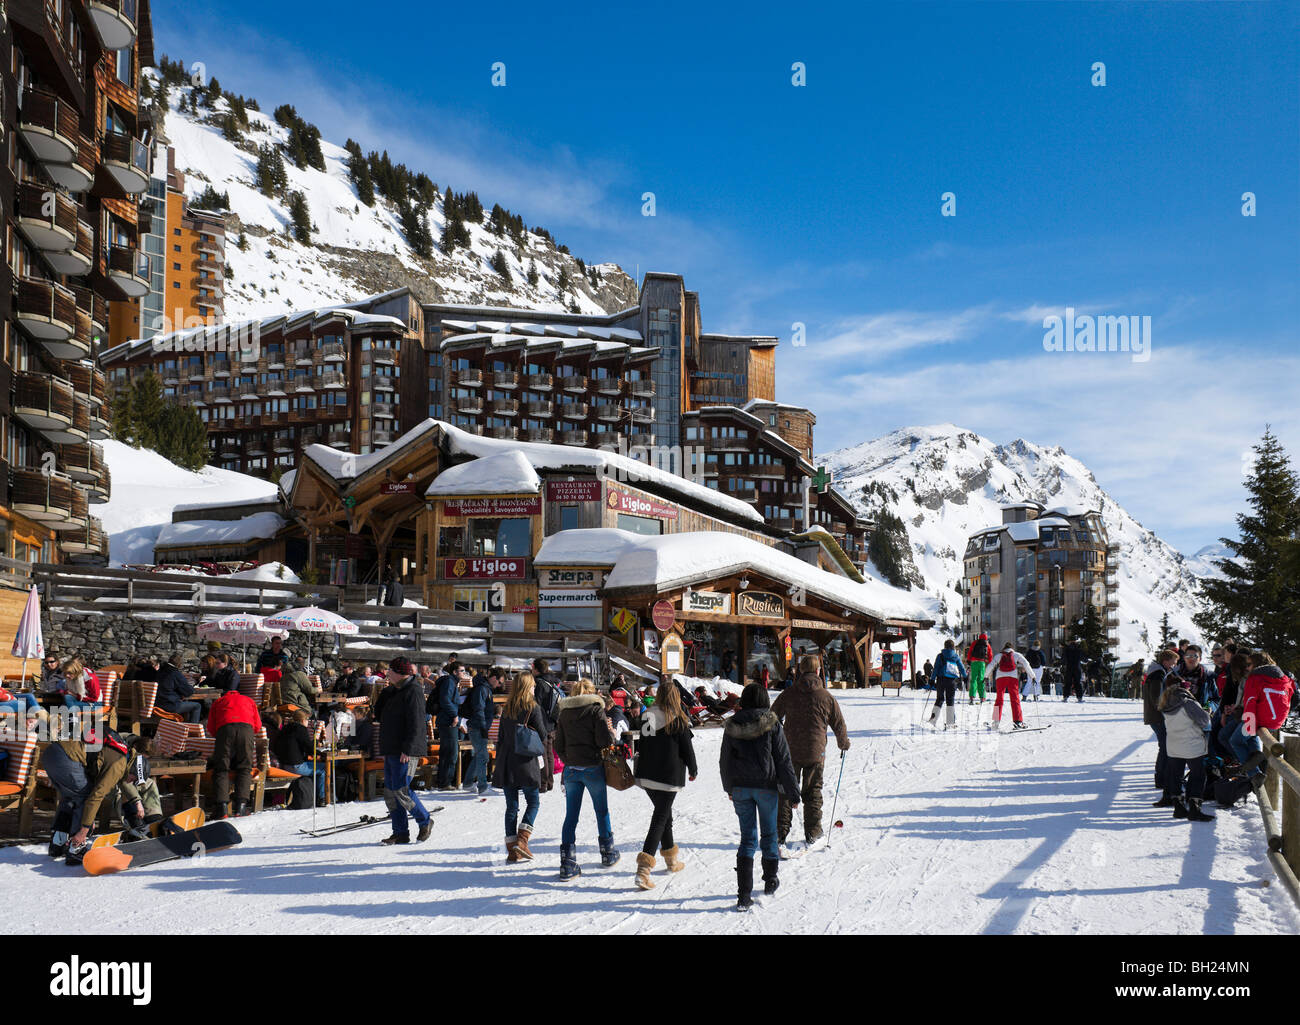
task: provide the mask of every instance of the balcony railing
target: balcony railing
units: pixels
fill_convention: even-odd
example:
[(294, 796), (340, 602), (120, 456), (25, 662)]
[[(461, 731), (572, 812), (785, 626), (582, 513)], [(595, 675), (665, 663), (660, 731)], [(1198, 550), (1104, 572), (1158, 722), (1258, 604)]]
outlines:
[(73, 246), (67, 250), (46, 253), (46, 259), (56, 273), (72, 276), (81, 276), (90, 271), (94, 262), (93, 230), (89, 224), (78, 219), (76, 226), (76, 237)]
[(70, 287), (74, 295), (77, 309), (90, 315), (92, 324), (101, 334), (107, 330), (109, 317), (107, 300), (87, 287), (74, 285)]
[(59, 468), (74, 480), (87, 486), (95, 498), (106, 498), (108, 493), (109, 471), (103, 455), (102, 446), (88, 443), (58, 445), (56, 451)]
[(604, 403), (600, 404), (595, 407), (595, 416), (597, 420), (605, 422), (616, 422), (622, 418), (624, 412), (621, 407), (615, 404)]
[(34, 247), (43, 252), (61, 252), (72, 248), (77, 240), (78, 217), (76, 204), (66, 195), (54, 187), (28, 181), (21, 184), (18, 191), (17, 225)]
[(396, 407), (389, 403), (373, 403), (370, 408), (373, 416), (377, 417), (392, 418), (396, 416)]
[(629, 447), (650, 447), (654, 445), (654, 435), (650, 433), (640, 432), (633, 432), (628, 437), (628, 441)]
[(493, 387), (500, 389), (515, 389), (519, 387), (521, 375), (515, 371), (495, 371), (493, 374)]
[(624, 382), (619, 378), (603, 378), (592, 381), (592, 389), (601, 395), (612, 396), (617, 396), (621, 395), (624, 387)]
[(463, 369), (456, 371), (453, 383), (465, 387), (481, 387), (483, 380), (483, 374), (481, 370), (477, 369)]
[(66, 163), (72, 161), (78, 153), (80, 116), (77, 108), (52, 93), (42, 89), (29, 89), (22, 95), (18, 120), (20, 133), (35, 156), (44, 163)]
[(88, 400), (95, 406), (102, 406), (106, 402), (107, 394), (106, 376), (103, 371), (84, 363), (65, 363), (64, 368), (66, 376), (79, 396)]
[(128, 297), (138, 298), (146, 294), (149, 290), (150, 269), (147, 255), (131, 246), (121, 245), (113, 245), (109, 247), (107, 265), (108, 275)]
[(86, 8), (98, 37), (104, 49), (111, 50), (119, 50), (133, 45), (136, 39), (137, 7), (138, 0), (88, 0)]
[(128, 134), (119, 132), (106, 132), (101, 146), (102, 164), (117, 184), (127, 193), (136, 194), (144, 192), (148, 185), (150, 174), (149, 150), (140, 140)]
[(586, 446), (588, 438), (588, 431), (581, 429), (563, 429), (558, 432), (557, 443), (561, 445), (572, 446)]
[(343, 388), (347, 387), (347, 381), (344, 374), (338, 371), (332, 370), (326, 370), (317, 375), (316, 383), (318, 388), (326, 389)]
[(66, 526), (57, 528), (58, 545), (61, 551), (69, 556), (106, 554), (108, 549), (108, 536), (103, 530), (101, 521), (94, 517), (88, 517), (85, 526)]
[(564, 404), (559, 407), (559, 415), (561, 418), (574, 420), (585, 420), (588, 415), (588, 407), (587, 403), (575, 402)]
[(484, 436), (498, 439), (513, 440), (517, 437), (517, 429), (513, 427), (501, 427), (497, 426), (484, 428), (483, 432)]
[(529, 374), (524, 377), (524, 384), (526, 389), (536, 391), (551, 391), (554, 386), (554, 379), (552, 374), (540, 373), (538, 374)]
[[(46, 280), (34, 278), (24, 278), (19, 281), (16, 310), (19, 323), (28, 334), (47, 345), (66, 341), (74, 335), (76, 320), (76, 296), (70, 289)], [(51, 350), (51, 354), (60, 359), (79, 358), (80, 353), (64, 355)]]
[(489, 411), (492, 415), (509, 417), (518, 415), (520, 403), (517, 399), (496, 399), (489, 402)]
[(628, 394), (638, 397), (652, 397), (655, 393), (654, 384), (653, 380), (646, 379), (626, 381)]
[(227, 403), (232, 401), (231, 390), (228, 385), (222, 384), (213, 384), (207, 390), (207, 396), (209, 403), (219, 402), (222, 403)]
[(457, 410), (462, 413), (467, 414), (472, 414), (481, 413), (483, 409), (483, 398), (479, 395), (471, 395), (457, 398), (455, 401)]
[(559, 389), (566, 392), (577, 393), (586, 393), (588, 385), (586, 376), (572, 375), (558, 377), (557, 384)]
[(531, 400), (525, 403), (525, 411), (528, 416), (539, 418), (549, 418), (553, 416), (554, 408), (554, 403), (549, 400)]
[(397, 390), (398, 384), (396, 377), (384, 376), (374, 376), (370, 379), (374, 390), (381, 391), (393, 392)]
[(524, 441), (532, 442), (551, 443), (554, 436), (554, 432), (552, 428), (534, 428), (530, 429), (521, 429), (518, 433), (518, 439)]
[(388, 348), (372, 348), (371, 353), (372, 363), (387, 365), (392, 365), (396, 364), (398, 355), (396, 349)]
[(340, 361), (346, 358), (345, 346), (341, 343), (335, 342), (331, 342), (326, 344), (319, 350), (322, 359), (328, 361)]
[(89, 514), (87, 494), (67, 476), (59, 473), (47, 474), (39, 470), (16, 468), (11, 471), (10, 494), (10, 505), (13, 511), (52, 527), (84, 525)]

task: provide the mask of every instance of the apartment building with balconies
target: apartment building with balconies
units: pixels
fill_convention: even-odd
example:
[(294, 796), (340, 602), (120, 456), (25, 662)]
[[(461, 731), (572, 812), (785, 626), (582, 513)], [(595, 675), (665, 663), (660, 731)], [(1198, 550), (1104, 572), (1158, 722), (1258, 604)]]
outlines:
[(140, 248), (140, 200), (150, 180), (151, 112), (140, 109), (138, 87), (141, 67), (153, 63), (149, 0), (11, 0), (0, 7), (5, 30), (0, 39), (0, 79), (6, 160), (0, 175), (0, 195), (6, 215), (6, 259), (0, 278), (4, 336), (0, 365), (0, 555), (22, 559), (106, 559), (107, 539), (89, 504), (109, 497), (110, 481), (100, 444), (109, 435), (107, 378), (93, 363), (109, 325), (109, 302), (144, 294), (149, 276)]
[(961, 584), (963, 633), (968, 639), (986, 631), (996, 648), (1009, 640), (1022, 650), (1038, 640), (1051, 663), (1059, 658), (1088, 607), (1093, 607), (1106, 627), (1108, 648), (1118, 646), (1117, 562), (1120, 546), (1109, 541), (1100, 511), (1079, 507), (1047, 507), (1028, 501), (1003, 506), (1002, 523), (974, 533), (968, 541)]

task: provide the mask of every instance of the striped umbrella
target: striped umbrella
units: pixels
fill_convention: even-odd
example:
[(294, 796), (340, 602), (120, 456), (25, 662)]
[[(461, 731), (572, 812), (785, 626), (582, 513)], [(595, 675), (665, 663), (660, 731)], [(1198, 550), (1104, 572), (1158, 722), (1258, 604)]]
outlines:
[(42, 659), (45, 653), (40, 617), (40, 601), (36, 585), (31, 585), (26, 603), (11, 650), (12, 655), (23, 658), (23, 677), (25, 682), (27, 660), (31, 658)]

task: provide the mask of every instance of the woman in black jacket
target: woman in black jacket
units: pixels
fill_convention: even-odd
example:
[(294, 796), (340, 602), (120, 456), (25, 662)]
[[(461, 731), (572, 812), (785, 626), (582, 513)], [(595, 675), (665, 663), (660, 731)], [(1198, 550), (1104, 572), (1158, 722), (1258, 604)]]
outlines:
[[(528, 845), (539, 809), (542, 774), (542, 755), (523, 755), (516, 751), (516, 731), (521, 726), (536, 734), (538, 747), (543, 750), (548, 731), (546, 719), (535, 699), (536, 680), (531, 673), (521, 672), (516, 677), (502, 712), (497, 744), (493, 785), (503, 790), (506, 798), (505, 819), (507, 861), (534, 860)], [(520, 790), (527, 804), (522, 821), (517, 820)]]
[(775, 893), (779, 884), (777, 826), (778, 789), (796, 807), (799, 802), (799, 788), (786, 739), (777, 717), (771, 710), (767, 692), (760, 684), (749, 684), (741, 695), (740, 708), (725, 725), (720, 757), (720, 771), (723, 788), (732, 801), (740, 824), (741, 838), (737, 856), (738, 911), (752, 906), (753, 862), (761, 831), (762, 867), (766, 895)]
[(573, 694), (559, 701), (553, 748), (565, 765), (561, 781), (565, 790), (566, 814), (562, 830), (560, 880), (566, 880), (581, 873), (576, 861), (576, 831), (584, 791), (590, 793), (596, 817), (602, 865), (609, 868), (619, 860), (619, 854), (615, 847), (607, 800), (603, 752), (614, 744), (614, 739), (605, 715), (604, 703), (591, 680), (584, 678), (573, 685)]
[(644, 891), (655, 887), (648, 876), (655, 863), (655, 852), (661, 849), (668, 871), (675, 872), (684, 869), (672, 832), (672, 805), (677, 793), (684, 788), (687, 778), (693, 782), (698, 773), (688, 716), (682, 706), (679, 686), (660, 687), (658, 699), (643, 718), (634, 771), (635, 782), (645, 790), (653, 805), (653, 813), (642, 851), (637, 854), (636, 886)]

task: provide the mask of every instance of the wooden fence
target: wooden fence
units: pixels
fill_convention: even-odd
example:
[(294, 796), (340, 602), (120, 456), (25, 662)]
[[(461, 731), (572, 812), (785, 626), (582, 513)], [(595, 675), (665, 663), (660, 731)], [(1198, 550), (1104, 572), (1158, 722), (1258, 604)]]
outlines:
[[(1258, 733), (1269, 759), (1264, 785), (1256, 791), (1268, 845), (1268, 857), (1277, 875), (1296, 904), (1300, 906), (1300, 786), (1300, 736), (1289, 734), (1277, 736), (1262, 727)], [(1282, 802), (1279, 807), (1279, 790)]]

